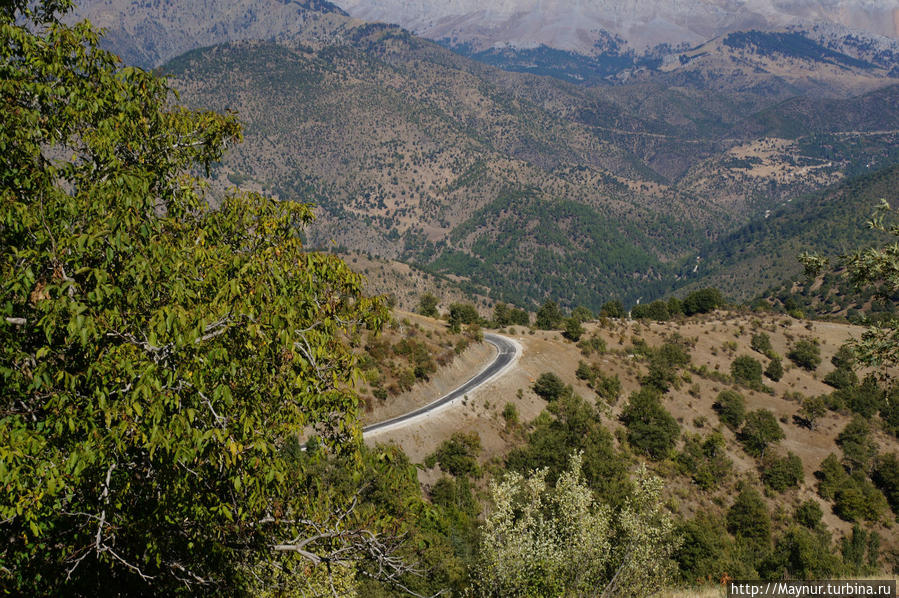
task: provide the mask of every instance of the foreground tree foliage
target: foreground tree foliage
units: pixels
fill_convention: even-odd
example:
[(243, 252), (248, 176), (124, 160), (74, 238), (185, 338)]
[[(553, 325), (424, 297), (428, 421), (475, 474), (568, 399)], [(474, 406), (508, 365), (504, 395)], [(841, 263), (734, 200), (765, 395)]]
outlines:
[(674, 534), (674, 524), (661, 505), (661, 480), (650, 476), (643, 467), (637, 477), (635, 491), (617, 513), (606, 505), (596, 502), (588, 485), (582, 481), (580, 454), (575, 454), (568, 469), (559, 476), (554, 488), (546, 483), (547, 469), (539, 470), (528, 477), (515, 473), (507, 474), (502, 480), (491, 484), (491, 495), (494, 506), (484, 525), (479, 560), (474, 569), (472, 591), (476, 596), (648, 596), (662, 588), (671, 578), (675, 569), (671, 557), (678, 544)]
[(200, 181), (189, 174), (219, 159), (226, 145), (240, 138), (235, 117), (174, 107), (166, 82), (137, 69), (120, 68), (115, 57), (97, 48), (97, 33), (87, 24), (65, 26), (55, 19), (67, 2), (48, 2), (34, 12), (17, 2), (0, 7), (0, 116), (0, 389), (0, 585), (12, 594), (186, 594), (259, 592), (269, 572), (307, 571), (300, 579), (318, 588), (327, 588), (315, 565), (330, 557), (338, 586), (366, 568), (358, 552), (383, 547), (376, 533), (361, 529), (351, 507), (315, 497), (315, 490), (285, 452), (298, 433), (316, 434), (326, 451), (345, 452), (359, 436), (355, 397), (349, 390), (354, 361), (340, 339), (364, 325), (376, 328), (385, 316), (377, 303), (363, 297), (360, 279), (335, 257), (303, 252), (300, 229), (311, 217), (309, 206), (245, 193), (225, 197), (218, 209), (210, 209)]

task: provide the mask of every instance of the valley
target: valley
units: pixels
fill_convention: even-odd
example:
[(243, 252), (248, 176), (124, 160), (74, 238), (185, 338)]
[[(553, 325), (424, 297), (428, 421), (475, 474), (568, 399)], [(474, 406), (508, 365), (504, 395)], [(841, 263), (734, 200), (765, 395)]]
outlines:
[(7, 595), (338, 596), (342, 598), (447, 597), (713, 596), (730, 580), (896, 579), (899, 569), (899, 255), (896, 195), (899, 173), (899, 12), (880, 0), (609, 2), (322, 0), (83, 1), (15, 0), (0, 7), (0, 349), (0, 588)]

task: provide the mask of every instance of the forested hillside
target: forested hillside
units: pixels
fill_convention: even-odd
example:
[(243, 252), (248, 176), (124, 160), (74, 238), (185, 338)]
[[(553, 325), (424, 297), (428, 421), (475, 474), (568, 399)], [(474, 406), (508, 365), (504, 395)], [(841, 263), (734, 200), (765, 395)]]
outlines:
[(688, 262), (683, 277), (695, 276), (692, 271), (696, 266), (698, 279), (687, 286), (717, 286), (736, 299), (749, 300), (765, 289), (798, 277), (803, 270), (798, 257), (802, 252), (817, 252), (831, 256), (846, 254), (884, 239), (884, 234), (869, 229), (865, 226), (883, 200), (895, 202), (895, 191), (899, 182), (899, 168), (891, 167), (869, 174), (855, 177), (819, 193), (799, 197), (779, 207), (732, 233), (724, 236), (700, 254), (699, 266)]

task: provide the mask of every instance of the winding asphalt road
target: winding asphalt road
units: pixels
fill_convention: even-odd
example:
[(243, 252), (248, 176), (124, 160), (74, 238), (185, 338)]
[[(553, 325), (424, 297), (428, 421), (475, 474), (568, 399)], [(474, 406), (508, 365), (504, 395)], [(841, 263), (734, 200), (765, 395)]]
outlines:
[(490, 333), (484, 333), (484, 340), (497, 348), (498, 353), (495, 359), (477, 374), (462, 385), (440, 398), (425, 406), (402, 415), (363, 428), (363, 434), (366, 435), (392, 428), (402, 427), (414, 420), (432, 413), (440, 408), (469, 393), (506, 371), (521, 354), (521, 346), (506, 337)]

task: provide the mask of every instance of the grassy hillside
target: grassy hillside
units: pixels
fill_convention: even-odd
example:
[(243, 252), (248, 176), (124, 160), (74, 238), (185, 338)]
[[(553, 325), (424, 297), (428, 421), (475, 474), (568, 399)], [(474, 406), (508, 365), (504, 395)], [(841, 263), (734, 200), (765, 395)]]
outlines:
[[(719, 312), (660, 324), (611, 319), (587, 323), (577, 344), (552, 331), (505, 330), (525, 348), (518, 367), (457, 407), (417, 427), (392, 432), (378, 439), (397, 442), (424, 470), (418, 475), (438, 505), (447, 480), (478, 488), (509, 470), (525, 473), (536, 467), (548, 467), (551, 482), (564, 468), (571, 451), (583, 450), (585, 481), (602, 501), (617, 505), (628, 492), (628, 475), (642, 462), (664, 480), (664, 510), (677, 521), (678, 536), (684, 543), (674, 558), (677, 570), (671, 586), (714, 585), (722, 576), (756, 578), (874, 575), (899, 568), (899, 549), (893, 529), (899, 505), (889, 506), (882, 492), (891, 492), (877, 473), (898, 449), (896, 411), (861, 370), (847, 376), (848, 363), (839, 349), (848, 338), (859, 335), (862, 328), (765, 314)], [(463, 434), (477, 437), (476, 449), (468, 454), (484, 465), (475, 475), (451, 472), (448, 460), (440, 461)], [(732, 512), (743, 492), (755, 495), (760, 507), (753, 520), (766, 523), (764, 533), (749, 538)], [(751, 430), (759, 418), (768, 420), (777, 432), (760, 452)], [(842, 467), (854, 457), (852, 441), (864, 446), (865, 467), (849, 476)], [(852, 510), (849, 485), (865, 495), (871, 510)], [(642, 399), (654, 405), (642, 421), (628, 415)], [(846, 546), (873, 535), (878, 539), (869, 551), (867, 539), (860, 555)], [(748, 379), (737, 363), (758, 364), (758, 379)], [(763, 374), (776, 359), (784, 367), (782, 375)], [(804, 362), (798, 349), (813, 346), (815, 360)], [(810, 552), (790, 552), (796, 541), (815, 548)]]

